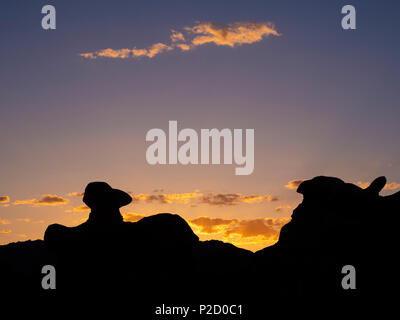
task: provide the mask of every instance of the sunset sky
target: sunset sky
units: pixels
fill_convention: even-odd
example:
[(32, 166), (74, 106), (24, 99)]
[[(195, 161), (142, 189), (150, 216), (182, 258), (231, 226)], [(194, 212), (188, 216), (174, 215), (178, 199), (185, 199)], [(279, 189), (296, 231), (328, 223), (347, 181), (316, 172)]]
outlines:
[[(94, 1), (7, 1), (0, 4), (0, 138), (0, 244), (42, 238), (48, 224), (57, 223), (73, 226), (82, 223), (88, 216), (81, 194), (89, 181), (105, 181), (114, 187), (130, 192), (135, 200), (121, 211), (128, 222), (159, 212), (170, 212), (182, 215), (202, 239), (220, 239), (251, 250), (258, 250), (277, 241), (280, 229), (303, 198), (295, 192), (299, 181), (319, 175), (336, 176), (364, 187), (377, 176), (385, 175), (389, 182), (382, 194), (390, 194), (400, 189), (400, 107), (400, 44), (398, 40), (400, 3), (396, 1)], [(168, 120), (177, 120), (179, 128), (255, 129), (255, 171), (249, 176), (234, 175), (236, 165), (149, 165), (144, 157), (149, 143), (145, 141), (146, 132), (154, 127), (168, 131)], [(347, 4), (353, 4), (357, 11), (357, 30), (341, 29), (341, 7)], [(53, 4), (57, 11), (57, 30), (43, 30), (41, 9), (44, 4)]]

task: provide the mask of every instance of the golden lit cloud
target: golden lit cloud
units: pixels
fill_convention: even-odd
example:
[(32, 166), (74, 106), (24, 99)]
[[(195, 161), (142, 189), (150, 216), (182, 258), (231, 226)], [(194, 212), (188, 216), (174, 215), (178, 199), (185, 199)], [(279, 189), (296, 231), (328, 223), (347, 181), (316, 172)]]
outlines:
[(261, 41), (264, 38), (270, 35), (278, 36), (280, 35), (276, 30), (273, 24), (269, 22), (237, 22), (229, 24), (226, 26), (219, 25), (214, 23), (209, 22), (207, 23), (200, 23), (192, 28), (187, 27), (184, 29), (197, 35), (190, 41), (193, 45), (197, 46), (205, 44), (212, 43), (218, 46), (226, 46), (233, 47), (245, 44), (249, 44)]
[(169, 46), (162, 43), (157, 43), (155, 44), (154, 44), (149, 48), (146, 56), (150, 58), (152, 58), (156, 55), (164, 51), (167, 51), (172, 50), (172, 47)]
[(24, 222), (28, 223), (32, 220), (29, 218), (17, 218), (16, 221), (20, 222)]
[(155, 195), (145, 194), (132, 195), (133, 202), (134, 201), (141, 201), (151, 202), (158, 202), (164, 204), (170, 204), (174, 202), (179, 202), (188, 203), (190, 200), (200, 196), (202, 194), (194, 193), (182, 193), (180, 194), (159, 194)]
[(1, 219), (0, 217), (0, 224), (4, 225), (12, 223), (10, 221), (6, 219)]
[(72, 211), (75, 212), (89, 212), (90, 210), (90, 208), (85, 205), (80, 205), (82, 206), (74, 207)]
[(0, 234), (7, 234), (13, 232), (9, 229), (0, 229)]
[(211, 218), (207, 217), (199, 217), (197, 218), (192, 220), (188, 220), (189, 225), (194, 229), (196, 233), (203, 234), (210, 234), (223, 232), (228, 226), (236, 222), (238, 220), (232, 219)]
[[(93, 52), (80, 53), (79, 55), (87, 59), (106, 58), (122, 59), (146, 57), (152, 58), (163, 52), (170, 51), (178, 48), (182, 51), (188, 51), (198, 46), (211, 43), (220, 46), (227, 46), (232, 47), (259, 42), (270, 35), (275, 36), (280, 36), (273, 24), (269, 22), (235, 22), (224, 26), (210, 22), (205, 23), (199, 23), (195, 26), (183, 28), (183, 32), (171, 30), (169, 45), (161, 42), (154, 43), (147, 48), (131, 48), (114, 49), (110, 48), (98, 50)], [(185, 32), (186, 36), (182, 33)]]
[(150, 202), (148, 203), (157, 202), (163, 204), (181, 203), (186, 204), (190, 204), (194, 206), (199, 203), (211, 205), (221, 206), (226, 205), (237, 205), (241, 203), (251, 204), (260, 203), (264, 201), (272, 202), (274, 201), (278, 201), (277, 197), (269, 195), (245, 195), (238, 193), (225, 194), (219, 193), (210, 193), (204, 194), (197, 191), (196, 192), (188, 193), (162, 194), (144, 194), (132, 195), (133, 202), (143, 201)]
[(278, 241), (279, 233), (283, 225), (289, 222), (290, 218), (260, 218), (247, 220), (233, 219), (227, 219), (204, 217), (200, 217), (188, 221), (188, 222), (195, 232), (199, 234), (221, 234), (224, 240), (230, 242), (233, 240), (237, 242), (244, 238), (248, 241), (255, 243), (262, 241)]
[(140, 220), (146, 216), (140, 214), (129, 212), (128, 213), (122, 214), (123, 218), (125, 222), (136, 222)]
[(0, 196), (0, 203), (8, 203), (10, 200), (9, 196)]
[(290, 209), (293, 208), (289, 205), (282, 205), (275, 207), (275, 211), (280, 212), (286, 209)]
[(260, 196), (262, 195), (243, 195), (239, 193), (225, 194), (217, 193), (213, 194), (211, 193), (202, 196), (200, 200), (201, 202), (206, 204), (219, 206), (226, 205), (237, 205), (241, 203), (249, 203), (247, 204), (259, 203), (265, 200), (269, 202), (276, 201), (279, 199), (270, 195)]
[(72, 192), (67, 194), (68, 196), (83, 197), (84, 193), (82, 192)]
[(306, 180), (304, 179), (300, 179), (298, 180), (292, 180), (288, 182), (285, 186), (285, 188), (294, 190), (297, 189), (300, 184), (304, 181)]
[(183, 43), (179, 43), (174, 45), (179, 48), (183, 51), (187, 51), (191, 49), (192, 48), (188, 45)]
[[(400, 188), (400, 183), (394, 182), (390, 182), (392, 183), (388, 183), (384, 186), (383, 190), (394, 190)], [(364, 189), (368, 187), (370, 184), (370, 182), (366, 182), (358, 181), (356, 184), (360, 187)]]
[(183, 42), (185, 41), (185, 37), (184, 37), (183, 33), (175, 31), (176, 30), (171, 30), (171, 35), (170, 37), (172, 42), (176, 42), (180, 41)]
[(13, 204), (16, 205), (23, 205), (30, 204), (36, 206), (51, 206), (64, 205), (68, 203), (68, 200), (56, 195), (46, 194), (48, 195), (43, 195), (42, 198), (38, 199), (18, 200), (14, 201)]

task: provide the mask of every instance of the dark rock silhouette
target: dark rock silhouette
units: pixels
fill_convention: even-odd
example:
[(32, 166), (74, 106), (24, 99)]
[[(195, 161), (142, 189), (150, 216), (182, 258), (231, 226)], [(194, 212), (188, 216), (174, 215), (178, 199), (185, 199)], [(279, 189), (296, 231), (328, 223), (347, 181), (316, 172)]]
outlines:
[[(254, 253), (220, 241), (200, 241), (183, 218), (177, 215), (164, 213), (146, 217), (134, 223), (124, 222), (118, 208), (131, 203), (131, 198), (127, 193), (112, 188), (104, 182), (94, 182), (87, 186), (83, 200), (91, 209), (89, 219), (79, 226), (70, 228), (56, 224), (48, 226), (43, 240), (30, 241), (0, 246), (0, 275), (5, 275), (2, 288), (35, 292), (42, 292), (40, 268), (46, 264), (55, 265), (57, 272), (57, 293), (81, 293), (119, 296), (126, 292), (140, 304), (149, 301), (176, 301), (197, 302), (205, 296), (209, 299), (235, 299), (241, 303), (260, 303), (268, 297), (321, 295), (326, 296), (365, 296), (381, 281), (376, 276), (378, 265), (387, 263), (387, 252), (391, 250), (394, 256), (394, 222), (391, 226), (392, 216), (400, 209), (400, 192), (385, 197), (378, 195), (387, 182), (384, 177), (376, 178), (366, 190), (336, 178), (321, 176), (302, 182), (297, 191), (305, 197), (302, 202), (293, 212), (291, 221), (282, 228), (278, 243)], [(355, 266), (357, 273), (357, 290), (346, 291), (341, 287), (342, 267), (349, 264)], [(391, 214), (390, 218), (383, 227), (376, 224), (386, 214)]]

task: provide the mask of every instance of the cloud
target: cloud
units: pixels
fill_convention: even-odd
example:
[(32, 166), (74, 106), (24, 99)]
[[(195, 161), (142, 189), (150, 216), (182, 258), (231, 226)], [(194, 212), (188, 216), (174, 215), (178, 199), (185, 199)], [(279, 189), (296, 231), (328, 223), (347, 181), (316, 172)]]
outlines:
[(13, 232), (9, 229), (0, 229), (0, 234), (7, 234)]
[(4, 225), (12, 223), (10, 221), (6, 219), (1, 219), (0, 217), (0, 224)]
[(12, 203), (15, 205), (21, 205), (30, 204), (36, 206), (51, 206), (64, 205), (68, 203), (68, 200), (56, 195), (46, 194), (48, 195), (44, 195), (39, 199), (18, 200), (17, 200)]
[(384, 190), (392, 190), (400, 188), (400, 183), (394, 182), (390, 183), (387, 183), (384, 188)]
[[(394, 182), (390, 182), (392, 183), (388, 183), (384, 186), (383, 190), (394, 190), (400, 188), (400, 183)], [(356, 184), (360, 187), (364, 189), (368, 187), (370, 184), (370, 182), (366, 182), (358, 181)]]
[(82, 197), (84, 196), (84, 192), (73, 192), (66, 194), (69, 196)]
[(269, 195), (264, 196), (264, 198), (269, 202), (274, 202), (279, 200), (278, 197), (273, 196)]
[(276, 207), (275, 206), (275, 211), (278, 212), (280, 212), (286, 209), (290, 209), (293, 208), (289, 205), (281, 205)]
[(89, 212), (90, 210), (90, 208), (85, 205), (80, 205), (82, 206), (74, 207), (72, 211), (75, 212)]
[(122, 215), (125, 222), (136, 222), (140, 220), (145, 217), (144, 215), (130, 212), (123, 214)]
[(267, 219), (259, 218), (261, 219), (245, 220), (239, 221), (238, 223), (224, 231), (224, 236), (229, 238), (232, 235), (238, 235), (242, 238), (254, 237), (258, 237), (262, 238), (266, 240), (277, 240), (279, 235), (280, 230), (284, 223), (280, 222), (279, 224), (278, 219), (273, 219), (271, 218)]
[(285, 188), (290, 189), (297, 189), (300, 184), (304, 181), (306, 180), (304, 179), (300, 179), (298, 180), (292, 180), (288, 182), (285, 186)]
[(224, 239), (231, 242), (232, 238), (235, 241), (242, 239), (250, 238), (254, 240), (257, 238), (258, 241), (275, 241), (278, 239), (280, 230), (284, 224), (288, 222), (291, 218), (259, 218), (247, 220), (233, 219), (210, 218), (210, 217), (203, 216), (195, 219), (189, 220), (188, 222), (195, 232), (201, 234), (221, 234)]
[(0, 203), (8, 203), (10, 200), (9, 196), (0, 196)]
[(273, 24), (269, 22), (237, 22), (229, 24), (226, 26), (220, 25), (210, 22), (206, 23), (200, 23), (193, 27), (187, 27), (184, 29), (197, 35), (191, 41), (191, 43), (196, 46), (212, 43), (218, 46), (226, 46), (233, 47), (245, 44), (249, 44), (261, 41), (265, 37), (271, 35), (278, 36), (280, 35), (276, 30)]
[(198, 233), (203, 233), (207, 234), (220, 233), (230, 225), (236, 222), (238, 220), (232, 219), (211, 218), (207, 217), (198, 217), (198, 218), (191, 220), (188, 221), (189, 225), (193, 226), (198, 229)]
[(31, 220), (30, 218), (17, 218), (16, 221), (29, 223)]
[(183, 51), (189, 51), (191, 48), (189, 45), (181, 43), (174, 45), (179, 48)]
[(185, 37), (184, 37), (183, 33), (175, 31), (176, 30), (171, 30), (171, 35), (170, 37), (172, 42), (176, 42), (180, 41), (183, 42), (185, 41)]
[(198, 23), (191, 27), (184, 27), (182, 31), (171, 30), (170, 39), (170, 44), (159, 42), (153, 44), (146, 48), (128, 48), (114, 49), (110, 48), (97, 50), (92, 52), (80, 53), (79, 55), (87, 59), (106, 58), (118, 59), (137, 58), (143, 57), (152, 58), (163, 52), (174, 50), (178, 48), (182, 51), (189, 51), (200, 45), (209, 44), (213, 44), (219, 46), (227, 46), (232, 48), (237, 46), (259, 42), (270, 35), (275, 36), (280, 36), (274, 25), (270, 22), (237, 22), (231, 23), (225, 26), (210, 22)]
[(245, 195), (238, 193), (230, 193), (226, 194), (220, 193), (210, 193), (204, 194), (197, 191), (189, 193), (159, 194), (144, 194), (132, 195), (133, 202), (145, 201), (149, 203), (157, 202), (163, 204), (181, 203), (186, 204), (190, 204), (194, 206), (199, 203), (217, 206), (230, 205), (237, 205), (241, 203), (245, 203), (249, 204), (260, 203), (264, 201), (272, 202), (274, 201), (278, 201), (277, 197), (269, 195)]
[(239, 193), (224, 194), (220, 193), (216, 193), (214, 194), (210, 193), (202, 196), (199, 202), (211, 205), (221, 206), (225, 205), (229, 206), (233, 205), (237, 205), (241, 203), (246, 203), (250, 204), (255, 203), (259, 203), (265, 200), (269, 202), (276, 201), (279, 199), (270, 195), (264, 195), (266, 196), (258, 195), (243, 195)]
[(164, 204), (170, 204), (174, 202), (180, 202), (187, 203), (192, 199), (196, 198), (201, 194), (195, 193), (182, 193), (180, 194), (158, 194), (154, 195), (146, 194), (133, 195), (132, 198), (134, 202), (141, 201), (145, 201), (150, 203), (153, 202), (158, 202)]

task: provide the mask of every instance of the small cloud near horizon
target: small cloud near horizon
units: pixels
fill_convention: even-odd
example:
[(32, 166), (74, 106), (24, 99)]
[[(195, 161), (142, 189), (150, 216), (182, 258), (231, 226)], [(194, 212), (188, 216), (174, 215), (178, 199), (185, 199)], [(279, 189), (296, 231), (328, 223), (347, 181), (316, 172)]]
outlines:
[(0, 224), (4, 225), (8, 224), (11, 224), (11, 221), (9, 220), (0, 218)]
[[(394, 182), (390, 182), (392, 183), (388, 183), (384, 186), (383, 190), (394, 190), (400, 188), (400, 183)], [(370, 182), (366, 182), (358, 181), (356, 184), (363, 189), (367, 188), (370, 184)]]
[(0, 203), (2, 203), (2, 204), (10, 202), (10, 200), (9, 196), (0, 196)]
[(64, 205), (68, 203), (68, 200), (56, 195), (46, 194), (48, 195), (44, 195), (39, 199), (33, 199), (21, 200), (17, 200), (12, 203), (15, 205), (25, 205), (44, 206), (53, 206)]
[(155, 194), (143, 194), (131, 195), (134, 202), (144, 201), (149, 203), (156, 202), (163, 204), (181, 203), (194, 205), (201, 204), (206, 204), (214, 206), (231, 206), (243, 203), (248, 204), (252, 204), (261, 203), (265, 201), (270, 202), (274, 202), (279, 200), (278, 197), (270, 195), (245, 195), (238, 193), (209, 193), (203, 194), (197, 190), (194, 192), (189, 193)]
[(305, 179), (299, 179), (295, 180), (292, 180), (288, 182), (285, 186), (285, 188), (292, 190), (296, 190), (301, 183), (305, 181)]

